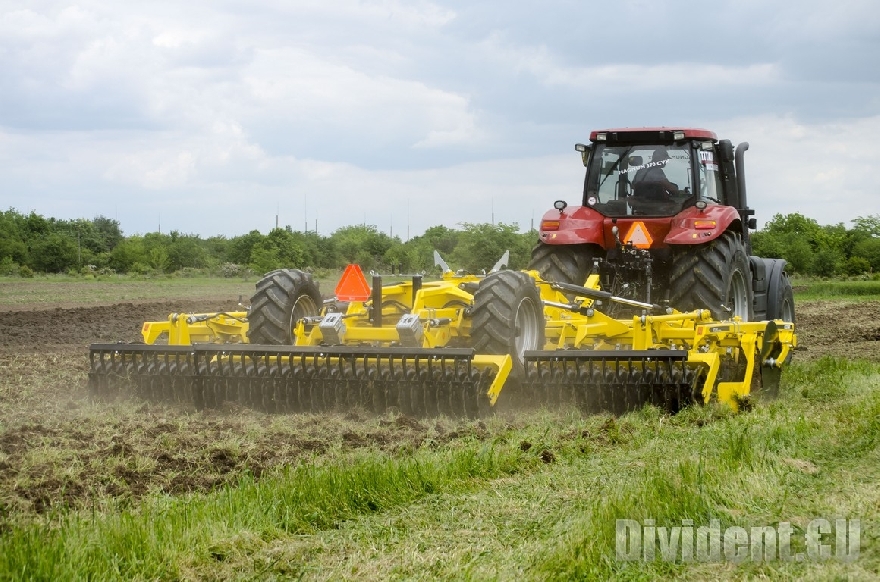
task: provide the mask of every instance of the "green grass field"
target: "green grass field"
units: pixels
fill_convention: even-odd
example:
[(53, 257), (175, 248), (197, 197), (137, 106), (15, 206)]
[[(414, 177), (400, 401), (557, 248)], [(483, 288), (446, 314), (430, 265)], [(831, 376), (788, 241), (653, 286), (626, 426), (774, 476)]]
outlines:
[[(640, 579), (673, 578), (704, 579), (765, 577), (870, 579), (880, 571), (877, 528), (880, 516), (880, 365), (827, 359), (790, 369), (782, 398), (736, 416), (718, 408), (698, 408), (670, 417), (649, 409), (617, 419), (605, 416), (583, 417), (575, 411), (533, 412), (484, 420), (482, 431), (438, 446), (428, 439), (410, 450), (337, 452), (253, 478), (245, 472), (236, 483), (210, 493), (178, 496), (150, 495), (131, 505), (106, 500), (89, 510), (51, 512), (42, 516), (7, 520), (0, 543), (0, 577), (7, 579), (266, 579), (270, 578), (463, 579)], [(718, 518), (723, 526), (765, 526), (790, 521), (794, 528), (792, 551), (804, 551), (803, 528), (814, 517), (861, 519), (861, 551), (853, 564), (836, 561), (742, 563), (626, 562), (614, 560), (616, 519), (656, 520), (657, 525), (680, 525), (685, 518), (700, 526)]]
[[(0, 470), (15, 476), (0, 480), (0, 580), (43, 580), (500, 579), (550, 580), (761, 579), (875, 580), (880, 571), (880, 364), (866, 360), (823, 357), (794, 363), (783, 376), (781, 396), (737, 415), (716, 406), (692, 408), (672, 417), (650, 408), (618, 418), (605, 415), (585, 416), (573, 409), (508, 412), (481, 420), (413, 419), (392, 415), (269, 416), (246, 410), (203, 413), (126, 401), (110, 405), (85, 399), (75, 353), (33, 365), (24, 353), (0, 364), (0, 391), (8, 408), (0, 414)], [(662, 560), (659, 544), (653, 562), (616, 559), (616, 520), (655, 521), (656, 527), (707, 526), (716, 518), (722, 528), (792, 525), (791, 553), (806, 552), (805, 530), (815, 518), (860, 520), (860, 548), (856, 559), (715, 561)], [(23, 490), (39, 485), (53, 492), (42, 510), (24, 504)], [(136, 282), (158, 298), (176, 296), (184, 287), (157, 288), (165, 282)], [(86, 304), (92, 287), (82, 296), (64, 295), (63, 301)], [(207, 485), (193, 482), (202, 473), (211, 477)], [(835, 550), (833, 534), (819, 540)], [(213, 287), (194, 298), (226, 290)], [(50, 395), (67, 392), (55, 403)]]
[(867, 299), (880, 299), (880, 280), (871, 280), (865, 281), (796, 279), (793, 283), (796, 298), (802, 300), (835, 299), (846, 299), (850, 300)]

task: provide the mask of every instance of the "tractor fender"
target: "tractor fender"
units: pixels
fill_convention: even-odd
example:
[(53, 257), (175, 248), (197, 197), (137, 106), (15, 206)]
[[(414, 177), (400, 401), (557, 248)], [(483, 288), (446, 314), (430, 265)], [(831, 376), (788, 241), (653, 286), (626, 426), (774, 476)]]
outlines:
[(701, 210), (695, 207), (690, 207), (684, 210), (673, 218), (669, 232), (664, 239), (664, 243), (671, 245), (693, 245), (704, 244), (717, 238), (727, 231), (740, 232), (741, 217), (735, 208), (728, 206), (713, 205)]
[(781, 306), (787, 275), (785, 268), (787, 261), (783, 259), (763, 259), (766, 266), (767, 280), (767, 319), (782, 319)]
[(604, 225), (605, 217), (589, 207), (581, 206), (566, 207), (563, 211), (551, 210), (545, 213), (542, 218), (540, 228), (540, 241), (545, 244), (554, 245), (583, 244), (594, 244), (604, 247)]

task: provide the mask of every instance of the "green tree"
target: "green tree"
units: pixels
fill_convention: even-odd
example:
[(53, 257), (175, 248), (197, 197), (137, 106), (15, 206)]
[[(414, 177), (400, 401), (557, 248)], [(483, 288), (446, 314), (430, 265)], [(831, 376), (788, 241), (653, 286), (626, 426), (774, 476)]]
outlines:
[(385, 255), (395, 242), (400, 242), (398, 238), (392, 238), (384, 233), (378, 231), (374, 225), (357, 225), (340, 228), (331, 235), (337, 255), (344, 263), (357, 263), (364, 269), (382, 268)]
[(299, 233), (294, 234), (289, 228), (284, 229), (275, 228), (266, 237), (255, 243), (251, 250), (251, 257), (250, 266), (257, 272), (264, 273), (279, 268), (301, 268), (305, 266), (307, 252)]
[(509, 269), (524, 269), (529, 259), (531, 248), (531, 242), (535, 237), (534, 233), (526, 236), (519, 233), (518, 224), (491, 224), (485, 223), (479, 224), (463, 223), (463, 229), (458, 238), (458, 243), (453, 253), (453, 259), (456, 264), (469, 271), (476, 272), (489, 269), (501, 258), (505, 251), (510, 251)]
[(761, 231), (753, 235), (752, 242), (753, 251), (757, 256), (783, 258), (787, 260), (792, 271), (803, 274), (819, 274), (830, 276), (836, 273), (845, 257), (844, 250), (847, 244), (846, 231), (842, 224), (822, 228), (815, 220), (796, 213), (786, 215), (776, 214)]
[(64, 272), (77, 266), (77, 244), (71, 238), (60, 233), (56, 232), (33, 239), (30, 254), (30, 266), (37, 271), (52, 273)]
[(136, 264), (149, 265), (149, 257), (145, 246), (143, 236), (135, 235), (127, 238), (120, 242), (110, 253), (110, 266), (118, 272), (129, 272)]
[(880, 214), (876, 214), (865, 217), (860, 216), (851, 221), (854, 225), (854, 230), (865, 234), (870, 237), (880, 238)]
[(28, 236), (27, 221), (26, 217), (17, 212), (13, 209), (9, 209), (8, 211), (0, 212), (0, 259), (7, 258), (18, 264), (24, 264), (28, 258)]
[(176, 231), (170, 232), (170, 240), (167, 246), (168, 269), (175, 271), (185, 268), (204, 268), (209, 266), (209, 257), (206, 248), (198, 235), (183, 235)]
[(230, 241), (229, 253), (227, 256), (227, 260), (234, 263), (242, 265), (246, 265), (252, 262), (251, 254), (255, 245), (263, 240), (264, 236), (257, 230), (251, 230), (248, 234), (235, 237)]
[(122, 241), (124, 237), (118, 221), (99, 215), (91, 221), (92, 228), (100, 242), (99, 248), (91, 249), (97, 252), (110, 252)]
[(414, 237), (404, 243), (407, 259), (409, 266), (407, 270), (417, 271), (430, 271), (433, 267), (433, 251), (437, 250), (445, 260), (450, 260), (459, 241), (460, 231), (441, 225), (428, 228), (424, 234)]
[(165, 246), (160, 246), (156, 245), (149, 249), (148, 254), (148, 264), (153, 269), (160, 272), (165, 272), (169, 270), (170, 262), (168, 252)]
[(880, 237), (866, 238), (856, 243), (853, 249), (852, 258), (860, 258), (865, 260), (868, 264), (872, 272), (880, 272)]

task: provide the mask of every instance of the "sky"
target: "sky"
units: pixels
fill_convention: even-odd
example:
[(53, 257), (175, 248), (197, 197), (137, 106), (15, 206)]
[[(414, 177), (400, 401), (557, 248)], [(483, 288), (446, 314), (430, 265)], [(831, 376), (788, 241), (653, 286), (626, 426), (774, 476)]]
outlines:
[(368, 224), (406, 240), (432, 226), (495, 221), (529, 228), (559, 198), (576, 205), (581, 199), (584, 169), (573, 144), (588, 141), (590, 130), (608, 127), (702, 126), (735, 143), (749, 141), (746, 163), (749, 200), (761, 225), (775, 214), (798, 212), (827, 225), (880, 213), (880, 177), (874, 177), (880, 132), (880, 5), (872, 0), (798, 1), (563, 1), (533, 2), (350, 0), (262, 1), (0, 1), (0, 208), (64, 219), (106, 217), (118, 220), (125, 235), (158, 231), (233, 236), (256, 230), (266, 233), (277, 224), (329, 234), (345, 225)]

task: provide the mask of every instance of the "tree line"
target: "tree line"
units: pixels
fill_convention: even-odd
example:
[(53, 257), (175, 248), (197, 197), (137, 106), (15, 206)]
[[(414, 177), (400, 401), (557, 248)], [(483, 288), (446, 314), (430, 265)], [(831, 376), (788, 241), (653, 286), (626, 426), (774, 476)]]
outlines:
[(789, 272), (820, 277), (855, 276), (871, 273), (880, 273), (880, 214), (852, 219), (853, 228), (847, 229), (843, 223), (832, 225), (819, 225), (817, 221), (797, 213), (777, 214), (759, 231), (752, 235), (753, 253), (763, 257), (779, 257), (787, 260)]
[(313, 232), (294, 231), (290, 226), (273, 229), (265, 235), (256, 230), (236, 237), (213, 236), (208, 238), (178, 232), (123, 235), (118, 221), (101, 216), (91, 219), (62, 220), (44, 217), (34, 212), (26, 215), (12, 209), (0, 213), (0, 275), (31, 275), (35, 273), (125, 273), (142, 275), (196, 270), (211, 274), (235, 276), (249, 271), (260, 274), (279, 268), (340, 269), (351, 262), (383, 272), (416, 273), (433, 268), (433, 250), (438, 250), (451, 266), (476, 272), (491, 267), (506, 250), (510, 250), (510, 267), (517, 269), (527, 267), (531, 248), (538, 237), (536, 232), (520, 233), (517, 224), (463, 224), (457, 229), (435, 226), (404, 242), (397, 236), (390, 236), (371, 225), (345, 226), (326, 236)]
[[(462, 223), (457, 229), (437, 225), (404, 242), (369, 225), (346, 226), (325, 237), (319, 233), (294, 231), (289, 225), (263, 234), (257, 230), (235, 237), (216, 236), (205, 238), (175, 231), (124, 236), (118, 221), (101, 216), (91, 219), (62, 220), (10, 210), (0, 213), (0, 274), (29, 276), (35, 273), (127, 273), (143, 275), (191, 270), (232, 277), (250, 271), (258, 274), (281, 268), (340, 269), (350, 262), (383, 272), (414, 273), (433, 269), (433, 250), (438, 250), (451, 266), (475, 272), (489, 268), (509, 249), (511, 269), (525, 268), (538, 234), (534, 231), (520, 233), (517, 224)], [(787, 259), (791, 273), (827, 277), (880, 272), (880, 214), (852, 219), (852, 229), (843, 224), (823, 225), (798, 213), (776, 215), (752, 237), (754, 255)]]

